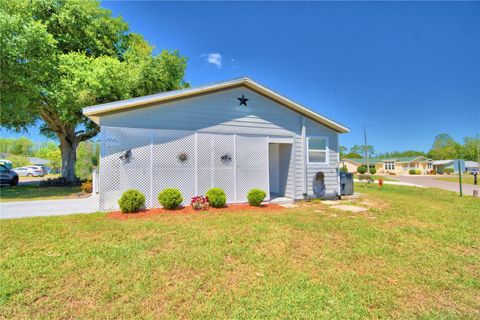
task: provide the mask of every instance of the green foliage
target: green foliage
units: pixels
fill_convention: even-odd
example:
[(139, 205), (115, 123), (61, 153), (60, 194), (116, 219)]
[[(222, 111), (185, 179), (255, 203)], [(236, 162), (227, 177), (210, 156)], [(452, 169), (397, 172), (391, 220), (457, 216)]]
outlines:
[(455, 171), (454, 168), (449, 167), (447, 168), (446, 168), (442, 171), (445, 171), (443, 172), (447, 174), (451, 174)]
[(397, 151), (382, 153), (377, 156), (380, 158), (387, 159), (391, 159), (401, 157), (406, 157), (421, 156), (428, 157), (428, 156), (425, 152), (421, 151), (411, 150), (407, 150), (405, 151)]
[(14, 168), (26, 166), (31, 165), (30, 161), (29, 161), (28, 157), (21, 155), (9, 155), (6, 159), (12, 161), (12, 168)]
[[(40, 120), (42, 133), (50, 137), (56, 136), (62, 147), (64, 160), (71, 159), (79, 143), (95, 136), (100, 128), (81, 113), (81, 107), (181, 88), (188, 86), (183, 80), (187, 60), (177, 52), (164, 50), (157, 54), (141, 35), (129, 32), (127, 23), (120, 17), (113, 18), (110, 11), (100, 7), (99, 2), (94, 0), (75, 1), (57, 0), (11, 0), (0, 2), (0, 64), (2, 71), (0, 75), (0, 105), (0, 124), (8, 130), (19, 131), (26, 130)], [(74, 163), (63, 161), (62, 174), (68, 179), (74, 179)]]
[(359, 181), (363, 182), (372, 183), (374, 182), (374, 178), (370, 175), (364, 174), (359, 174), (357, 177)]
[(456, 159), (459, 155), (461, 150), (461, 145), (454, 140), (451, 136), (446, 133), (443, 133), (436, 136), (434, 142), (430, 151), (429, 152), (429, 157), (433, 159)]
[(359, 166), (357, 169), (357, 172), (360, 174), (365, 174), (367, 171), (367, 169), (365, 165), (361, 165), (363, 166)]
[(26, 156), (32, 156), (34, 144), (32, 140), (25, 137), (21, 137), (17, 139), (9, 138), (0, 138), (0, 153), (6, 154), (10, 154)]
[(178, 207), (182, 202), (183, 201), (183, 197), (179, 189), (173, 188), (166, 188), (159, 193), (158, 198), (160, 204), (166, 209), (174, 209)]
[(415, 169), (410, 169), (409, 172), (410, 175), (414, 175), (418, 173), (417, 172)]
[(356, 159), (362, 158), (362, 155), (359, 154), (354, 152), (350, 152), (350, 153), (344, 155), (343, 158)]
[(50, 141), (46, 143), (39, 149), (34, 153), (35, 157), (45, 159), (49, 161), (49, 167), (53, 169), (54, 171), (58, 171), (61, 167), (62, 164), (61, 159), (61, 152), (58, 146), (58, 145), (51, 141)]
[(135, 212), (137, 211), (145, 205), (145, 195), (139, 191), (134, 189), (129, 189), (123, 193), (121, 197), (118, 201), (120, 208), (123, 213)]
[(371, 175), (372, 174), (373, 175), (374, 173), (375, 175), (377, 171), (376, 168), (372, 167), (371, 167), (369, 171)]
[(248, 192), (247, 197), (249, 204), (253, 206), (260, 206), (262, 201), (263, 201), (266, 196), (266, 195), (265, 191), (262, 190), (257, 188), (253, 188)]
[(99, 154), (98, 152), (99, 148), (99, 144), (91, 141), (87, 141), (80, 143), (77, 149), (77, 161), (75, 166), (75, 170), (76, 174), (79, 178), (86, 179), (91, 179), (92, 173), (98, 164), (98, 160)]
[(210, 188), (206, 193), (210, 206), (217, 208), (221, 208), (222, 207), (226, 204), (226, 199), (227, 201), (226, 195), (223, 189), (219, 188)]
[(342, 160), (347, 152), (348, 148), (344, 146), (339, 146), (339, 151), (340, 157)]
[(348, 172), (348, 170), (346, 166), (345, 165), (340, 168), (340, 172)]
[[(365, 146), (363, 145), (355, 145), (350, 148), (350, 153), (354, 153), (359, 155), (364, 155), (365, 153)], [(373, 146), (372, 145), (368, 145), (367, 148), (369, 156), (371, 157), (375, 154), (375, 150)], [(360, 158), (362, 156), (358, 157)]]

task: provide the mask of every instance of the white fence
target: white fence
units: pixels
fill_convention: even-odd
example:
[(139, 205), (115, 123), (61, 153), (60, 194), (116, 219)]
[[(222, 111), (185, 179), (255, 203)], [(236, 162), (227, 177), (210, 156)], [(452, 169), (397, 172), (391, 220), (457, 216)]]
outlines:
[(245, 202), (248, 190), (255, 187), (265, 190), (269, 195), (268, 156), (268, 137), (262, 136), (151, 129), (102, 127), (101, 132), (102, 148), (100, 166), (100, 210), (118, 210), (118, 200), (124, 191), (131, 188), (138, 189), (146, 195), (146, 207), (159, 207), (158, 194), (163, 188), (179, 188), (184, 196), (184, 205), (189, 203), (191, 197), (203, 194), (212, 187), (219, 187), (224, 190), (230, 203)]

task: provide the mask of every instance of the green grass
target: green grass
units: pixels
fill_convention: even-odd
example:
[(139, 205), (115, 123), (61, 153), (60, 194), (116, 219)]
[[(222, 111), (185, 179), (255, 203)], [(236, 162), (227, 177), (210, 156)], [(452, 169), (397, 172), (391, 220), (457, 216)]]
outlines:
[(103, 213), (58, 217), (0, 220), (0, 307), (2, 318), (15, 319), (42, 318), (136, 318), (247, 319), (256, 318), (307, 319), (413, 318), (472, 319), (480, 317), (480, 200), (472, 197), (460, 198), (451, 192), (428, 188), (424, 189), (386, 185), (381, 190), (374, 186), (357, 188), (375, 208), (364, 214), (352, 214), (338, 211), (316, 202), (303, 204), (298, 208), (275, 212), (201, 212), (189, 215), (174, 213), (124, 221), (108, 220)]
[[(436, 178), (434, 179), (438, 180), (447, 181), (458, 183), (459, 182), (459, 178), (458, 175), (453, 175), (449, 176), (444, 176)], [(462, 174), (462, 183), (469, 184), (474, 184), (474, 176), (470, 174)], [(480, 177), (477, 176), (477, 183), (479, 183), (480, 185)]]
[(73, 194), (81, 191), (80, 186), (54, 187), (50, 187), (30, 185), (24, 185), (20, 186), (13, 187), (9, 186), (4, 186), (0, 188), (0, 202), (22, 201), (37, 200), (44, 200), (61, 199)]

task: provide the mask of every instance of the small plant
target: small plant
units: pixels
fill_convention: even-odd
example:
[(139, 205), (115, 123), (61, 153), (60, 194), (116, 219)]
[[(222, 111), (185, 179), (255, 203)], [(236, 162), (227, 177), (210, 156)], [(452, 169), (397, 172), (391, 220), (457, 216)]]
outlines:
[(416, 169), (418, 170), (415, 170), (415, 173), (418, 175), (422, 174), (422, 171), (420, 169)]
[(174, 209), (178, 207), (183, 201), (183, 197), (179, 189), (173, 188), (166, 188), (159, 193), (158, 198), (159, 203), (166, 209)]
[(82, 183), (81, 188), (82, 192), (85, 193), (92, 193), (93, 188), (92, 183), (92, 181), (86, 181)]
[(365, 174), (359, 174), (358, 176), (358, 180), (361, 182), (372, 183), (374, 182), (373, 178), (369, 175)]
[(340, 172), (343, 172), (348, 173), (348, 170), (346, 166), (345, 165), (340, 168)]
[(437, 173), (436, 170), (430, 170), (429, 174), (434, 175), (438, 174)]
[(377, 171), (376, 168), (370, 168), (369, 172), (370, 170), (370, 174), (374, 175), (374, 173), (375, 175)]
[(414, 169), (410, 169), (409, 172), (410, 175), (415, 175), (416, 174), (416, 170)]
[(266, 196), (266, 193), (262, 190), (257, 188), (253, 188), (248, 192), (247, 197), (249, 204), (253, 206), (260, 206), (262, 201), (263, 201)]
[(367, 170), (366, 166), (361, 166), (357, 168), (357, 172), (360, 174), (364, 174), (368, 171)]
[(191, 199), (191, 205), (193, 209), (198, 210), (204, 210), (208, 208), (209, 204), (208, 197), (200, 196), (196, 196)]
[(454, 169), (452, 168), (446, 168), (445, 167), (444, 172), (449, 175), (453, 173), (454, 171)]
[(121, 197), (118, 201), (120, 208), (123, 213), (135, 212), (137, 211), (145, 205), (145, 198), (144, 194), (139, 191), (135, 189), (129, 189), (123, 193)]
[(217, 208), (221, 208), (222, 207), (226, 204), (226, 200), (227, 200), (225, 192), (220, 188), (210, 188), (206, 193), (210, 206)]

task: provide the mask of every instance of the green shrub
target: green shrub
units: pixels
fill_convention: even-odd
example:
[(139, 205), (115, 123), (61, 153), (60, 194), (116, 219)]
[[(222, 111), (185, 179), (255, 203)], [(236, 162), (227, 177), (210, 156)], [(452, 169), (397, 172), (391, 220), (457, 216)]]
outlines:
[(158, 200), (161, 205), (166, 209), (174, 209), (178, 207), (182, 202), (183, 201), (183, 197), (179, 189), (173, 188), (166, 188), (161, 191), (158, 196)]
[(375, 175), (377, 171), (376, 168), (370, 168), (370, 174), (374, 175), (374, 173)]
[(346, 166), (342, 166), (340, 169), (340, 172), (343, 172), (348, 173), (348, 170)]
[(449, 175), (453, 173), (454, 171), (454, 169), (452, 168), (445, 168), (444, 171), (446, 173)]
[(361, 166), (357, 168), (357, 172), (360, 174), (364, 174), (368, 171), (367, 170), (366, 166)]
[(409, 172), (410, 175), (415, 175), (416, 174), (416, 170), (414, 169), (410, 169)]
[(225, 192), (220, 188), (210, 188), (206, 193), (210, 206), (217, 208), (220, 208), (224, 206), (227, 200)]
[(358, 177), (357, 177), (360, 182), (363, 182), (364, 181), (368, 183), (373, 183), (374, 181), (371, 175), (363, 174), (359, 174)]
[(135, 212), (137, 211), (145, 205), (145, 198), (144, 194), (137, 190), (133, 189), (129, 189), (123, 193), (121, 197), (118, 201), (120, 208), (123, 213)]
[(415, 173), (418, 175), (419, 175), (423, 172), (419, 169), (418, 169), (414, 171), (416, 172)]
[(249, 204), (253, 206), (259, 206), (266, 196), (266, 193), (262, 190), (257, 188), (253, 188), (248, 192), (247, 197)]

